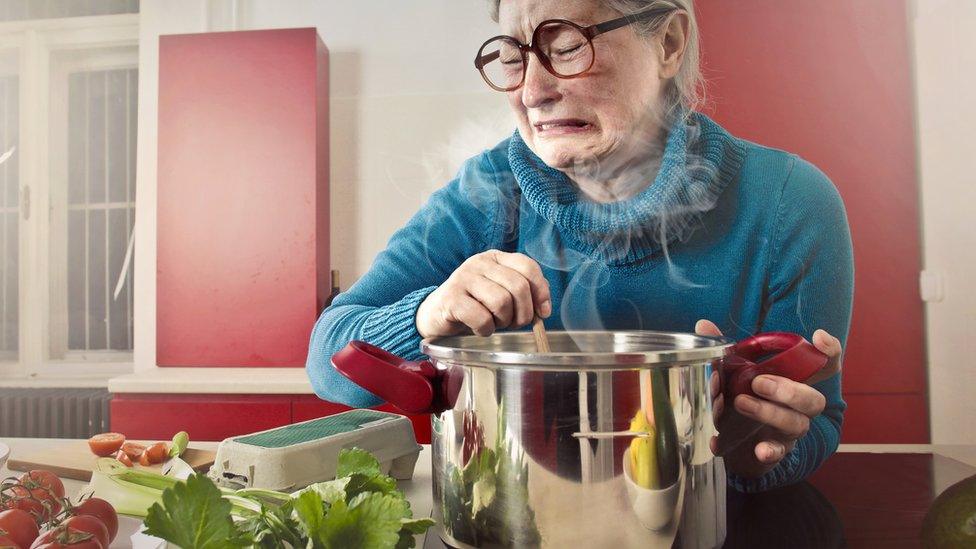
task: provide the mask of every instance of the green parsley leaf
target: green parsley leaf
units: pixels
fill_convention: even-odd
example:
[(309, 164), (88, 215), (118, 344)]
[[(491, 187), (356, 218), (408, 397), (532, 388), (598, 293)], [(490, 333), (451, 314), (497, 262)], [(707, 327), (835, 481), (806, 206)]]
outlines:
[(299, 497), (305, 493), (310, 492), (317, 494), (326, 505), (332, 505), (334, 502), (347, 499), (346, 494), (347, 487), (351, 479), (347, 477), (345, 478), (338, 478), (334, 480), (322, 482), (310, 485), (293, 495)]
[(183, 549), (224, 549), (248, 546), (248, 540), (237, 531), (231, 517), (231, 503), (222, 498), (220, 492), (210, 479), (203, 475), (196, 474), (189, 477), (186, 482), (177, 484), (162, 493), (162, 505), (156, 503), (149, 510), (145, 521), (148, 534), (164, 539), (179, 546)]
[(374, 493), (365, 493), (357, 496), (348, 504), (341, 501), (335, 503), (330, 509), (317, 536), (317, 541), (328, 548), (388, 549), (396, 546), (400, 538), (401, 520), (409, 515), (409, 506), (404, 499), (389, 495)]
[(373, 477), (381, 475), (379, 463), (375, 457), (365, 450), (358, 448), (344, 448), (339, 451), (336, 478), (346, 477), (357, 473), (369, 477)]
[(348, 483), (346, 487), (346, 498), (349, 502), (355, 497), (363, 493), (376, 492), (383, 494), (403, 496), (397, 489), (396, 481), (390, 477), (383, 475), (379, 475), (370, 477), (363, 474), (356, 473), (348, 477)]
[(309, 491), (301, 494), (293, 503), (294, 509), (299, 521), (305, 528), (311, 539), (320, 528), (325, 516), (325, 506), (321, 497), (313, 491)]

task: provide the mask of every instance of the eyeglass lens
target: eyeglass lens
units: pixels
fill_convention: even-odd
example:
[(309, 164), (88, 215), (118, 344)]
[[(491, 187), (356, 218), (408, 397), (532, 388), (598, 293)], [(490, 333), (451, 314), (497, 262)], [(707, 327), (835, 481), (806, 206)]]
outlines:
[[(537, 48), (546, 58), (543, 63), (549, 71), (559, 76), (569, 77), (577, 75), (587, 70), (591, 66), (593, 59), (593, 50), (591, 44), (578, 28), (564, 23), (553, 22), (540, 27), (535, 34)], [(522, 83), (525, 66), (525, 62), (518, 42), (508, 37), (500, 37), (486, 44), (482, 49), (481, 56), (486, 62), (481, 70), (494, 87), (508, 90), (516, 88)]]

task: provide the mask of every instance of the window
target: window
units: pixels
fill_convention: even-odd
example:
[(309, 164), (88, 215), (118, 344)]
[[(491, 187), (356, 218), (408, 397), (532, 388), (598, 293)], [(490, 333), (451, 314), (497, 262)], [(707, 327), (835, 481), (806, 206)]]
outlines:
[(134, 250), (136, 132), (138, 75), (138, 2), (110, 0), (52, 0), (26, 3), (0, 0), (0, 154), (13, 148), (12, 155), (0, 167), (0, 375), (31, 376), (111, 375), (131, 370), (133, 333), (132, 310), (132, 257)]
[[(19, 328), (18, 323), (19, 291), (18, 278), (19, 255), (18, 228), (19, 206), (18, 164), (15, 155), (11, 154), (0, 166), (0, 260), (2, 264), (0, 271), (0, 361), (10, 361), (15, 359), (18, 347)], [(16, 75), (2, 75), (0, 79), (0, 151), (8, 151), (17, 144), (19, 123), (18, 108), (19, 81)]]
[(0, 21), (12, 21), (100, 15), (131, 13), (139, 13), (139, 0), (0, 0)]

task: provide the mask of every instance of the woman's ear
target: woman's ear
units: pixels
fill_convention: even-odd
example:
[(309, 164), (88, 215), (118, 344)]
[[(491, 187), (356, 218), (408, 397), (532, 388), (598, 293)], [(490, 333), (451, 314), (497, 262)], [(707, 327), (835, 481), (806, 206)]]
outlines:
[(681, 10), (671, 15), (666, 23), (660, 36), (659, 52), (661, 56), (660, 75), (661, 79), (669, 79), (677, 76), (687, 45), (690, 21), (688, 15)]

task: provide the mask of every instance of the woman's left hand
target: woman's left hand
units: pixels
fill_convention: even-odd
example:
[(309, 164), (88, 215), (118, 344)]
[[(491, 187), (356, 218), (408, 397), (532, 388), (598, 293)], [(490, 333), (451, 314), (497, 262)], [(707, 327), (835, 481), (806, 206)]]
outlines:
[[(759, 398), (739, 394), (734, 401), (735, 410), (746, 417), (762, 423), (763, 427), (752, 436), (750, 440), (739, 443), (724, 457), (728, 471), (747, 478), (759, 477), (777, 465), (793, 448), (796, 442), (808, 432), (811, 420), (823, 411), (826, 403), (824, 395), (811, 386), (776, 375), (759, 375), (752, 381), (752, 389)], [(813, 336), (813, 344), (830, 358), (824, 369), (839, 371), (842, 351), (840, 341), (823, 330), (817, 330)], [(714, 418), (717, 424), (725, 405), (717, 373), (713, 373), (711, 384)], [(715, 324), (707, 320), (698, 320), (695, 330), (698, 335), (721, 336), (721, 332)], [(716, 451), (721, 433), (711, 440), (712, 452)]]

